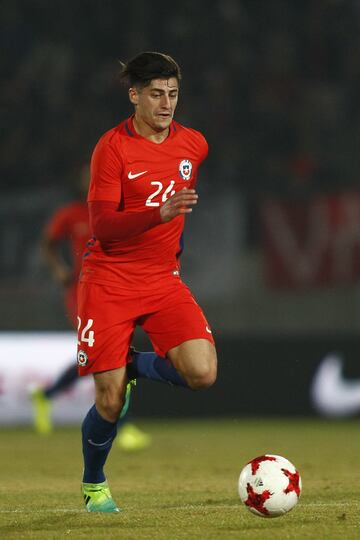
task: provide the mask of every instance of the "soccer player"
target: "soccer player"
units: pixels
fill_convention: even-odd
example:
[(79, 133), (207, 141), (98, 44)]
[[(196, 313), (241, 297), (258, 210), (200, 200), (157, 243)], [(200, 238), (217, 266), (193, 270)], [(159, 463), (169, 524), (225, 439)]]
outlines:
[[(86, 199), (89, 183), (89, 167), (85, 165), (81, 168), (76, 185), (78, 196), (75, 200), (57, 209), (50, 219), (45, 228), (42, 240), (42, 249), (45, 261), (50, 269), (56, 282), (61, 286), (64, 292), (64, 301), (67, 317), (73, 328), (77, 328), (77, 285), (81, 267), (83, 251), (89, 238), (89, 219)], [(79, 380), (77, 364), (75, 358), (53, 383), (44, 388), (35, 388), (31, 394), (33, 409), (34, 426), (38, 433), (45, 435), (51, 432), (53, 428), (51, 414), (51, 400), (56, 396), (65, 391)], [(122, 450), (130, 451), (143, 449), (150, 444), (150, 436), (128, 422), (125, 422), (117, 438), (117, 444)], [(66, 254), (62, 250), (66, 247), (70, 248), (70, 253)]]
[[(181, 125), (173, 120), (179, 92), (180, 68), (170, 56), (155, 52), (143, 52), (123, 66), (121, 77), (128, 85), (128, 96), (135, 110), (132, 116), (104, 134), (96, 145), (91, 162), (91, 180), (88, 197), (91, 230), (93, 237), (84, 256), (78, 291), (79, 330), (78, 335), (78, 362), (80, 375), (93, 374), (95, 382), (95, 403), (85, 418), (82, 427), (84, 467), (82, 490), (86, 508), (90, 512), (119, 512), (118, 508), (111, 495), (103, 469), (116, 433), (119, 414), (123, 414), (129, 395), (128, 381), (142, 377), (195, 390), (211, 386), (216, 379), (217, 361), (212, 331), (201, 309), (180, 276), (180, 257), (185, 216), (191, 213), (198, 201), (195, 185), (199, 167), (209, 151), (202, 133)], [(148, 334), (155, 352), (139, 352), (129, 349), (134, 330), (137, 324)]]

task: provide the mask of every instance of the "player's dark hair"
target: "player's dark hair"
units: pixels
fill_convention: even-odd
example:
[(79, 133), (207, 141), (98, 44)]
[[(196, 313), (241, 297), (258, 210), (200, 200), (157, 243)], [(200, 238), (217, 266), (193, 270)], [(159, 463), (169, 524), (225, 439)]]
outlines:
[(131, 86), (129, 87), (136, 86), (142, 88), (148, 86), (153, 79), (168, 79), (175, 76), (179, 84), (181, 79), (181, 71), (179, 66), (171, 56), (157, 52), (143, 52), (133, 58), (126, 63), (125, 64), (121, 62), (122, 70), (120, 76), (121, 80), (125, 81)]

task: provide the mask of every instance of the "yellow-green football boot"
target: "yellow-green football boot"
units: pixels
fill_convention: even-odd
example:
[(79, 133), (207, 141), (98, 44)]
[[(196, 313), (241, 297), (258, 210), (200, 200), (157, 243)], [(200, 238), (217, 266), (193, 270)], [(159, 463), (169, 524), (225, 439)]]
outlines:
[(117, 506), (112, 497), (106, 480), (103, 482), (98, 484), (86, 483), (82, 483), (82, 492), (87, 512), (117, 513), (121, 510)]

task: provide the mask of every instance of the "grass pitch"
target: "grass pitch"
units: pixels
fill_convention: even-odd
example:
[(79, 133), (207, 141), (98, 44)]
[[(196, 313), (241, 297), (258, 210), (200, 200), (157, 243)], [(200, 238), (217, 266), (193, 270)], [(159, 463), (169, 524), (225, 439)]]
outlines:
[[(360, 539), (360, 429), (357, 421), (337, 422), (292, 420), (220, 420), (138, 422), (137, 424), (153, 436), (153, 444), (148, 450), (134, 454), (124, 454), (114, 446), (106, 470), (113, 496), (123, 511), (116, 515), (87, 514), (84, 510), (79, 488), (82, 468), (79, 428), (60, 428), (49, 438), (40, 437), (25, 429), (3, 430), (1, 434), (0, 455), (1, 471), (0, 538), (45, 540), (69, 538), (84, 539), (174, 540), (181, 539), (230, 539)], [(293, 511), (281, 518), (267, 519), (254, 516), (241, 503), (237, 494), (238, 473), (248, 460), (264, 453), (283, 454), (299, 468), (303, 482), (303, 493), (299, 504)]]

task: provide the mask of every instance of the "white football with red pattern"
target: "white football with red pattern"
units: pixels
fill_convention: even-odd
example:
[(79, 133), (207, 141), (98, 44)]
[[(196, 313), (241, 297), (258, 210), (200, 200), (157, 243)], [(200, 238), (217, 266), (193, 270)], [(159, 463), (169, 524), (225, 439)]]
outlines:
[(266, 454), (258, 457), (250, 461), (243, 469), (240, 474), (238, 485), (239, 496), (249, 510), (256, 515), (263, 517), (278, 517), (290, 511), (298, 502), (301, 493), (302, 485), (300, 474), (292, 463), (285, 458), (277, 455)]

